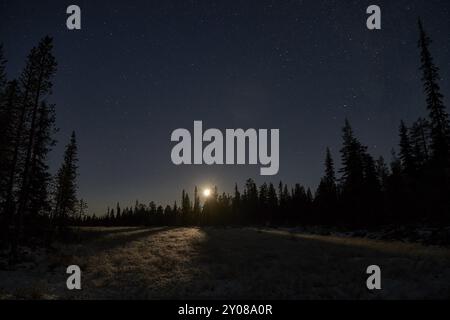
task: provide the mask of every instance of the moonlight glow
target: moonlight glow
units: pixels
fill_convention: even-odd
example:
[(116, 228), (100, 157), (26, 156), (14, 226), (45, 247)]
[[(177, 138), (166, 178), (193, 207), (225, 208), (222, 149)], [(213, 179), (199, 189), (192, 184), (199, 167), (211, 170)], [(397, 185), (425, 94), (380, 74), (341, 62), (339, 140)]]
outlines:
[(203, 194), (205, 197), (209, 197), (211, 194), (211, 190), (209, 188), (205, 188), (207, 189), (204, 189)]

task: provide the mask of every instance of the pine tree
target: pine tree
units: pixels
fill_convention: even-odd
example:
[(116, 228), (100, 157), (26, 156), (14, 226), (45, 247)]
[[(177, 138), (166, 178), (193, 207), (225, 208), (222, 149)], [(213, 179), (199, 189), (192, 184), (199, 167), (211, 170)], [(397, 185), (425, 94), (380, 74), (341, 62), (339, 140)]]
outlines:
[(66, 147), (64, 157), (64, 161), (57, 174), (56, 179), (55, 208), (55, 216), (56, 222), (59, 227), (64, 227), (67, 223), (69, 217), (75, 213), (77, 198), (76, 194), (77, 190), (77, 160), (78, 162), (77, 153), (77, 145), (75, 132), (73, 132), (69, 143)]
[(319, 184), (318, 188), (316, 192), (315, 203), (319, 211), (320, 218), (320, 222), (325, 223), (330, 223), (333, 219), (333, 214), (336, 209), (337, 199), (337, 190), (335, 173), (334, 164), (329, 148), (327, 146), (326, 150), (325, 161), (325, 175), (321, 180)]
[(270, 212), (268, 211), (269, 207), (269, 192), (267, 183), (264, 183), (260, 186), (259, 191), (258, 204), (259, 208), (258, 211), (259, 217), (258, 217), (264, 224), (268, 222), (270, 218)]
[(6, 86), (7, 78), (5, 70), (7, 61), (4, 56), (3, 47), (2, 43), (1, 45), (0, 43), (0, 98), (6, 88)]
[(321, 183), (323, 186), (325, 191), (333, 193), (337, 192), (336, 191), (336, 180), (334, 166), (334, 162), (331, 155), (329, 148), (326, 148), (325, 167), (325, 175), (322, 179)]
[(218, 206), (216, 214), (217, 218), (215, 222), (216, 224), (225, 225), (230, 223), (231, 213), (232, 213), (232, 209), (231, 205), (232, 201), (231, 197), (225, 193), (221, 193), (223, 194), (218, 197)]
[(1, 203), (0, 212), (6, 211), (4, 205), (7, 199), (9, 181), (11, 166), (13, 159), (15, 147), (14, 135), (13, 134), (15, 126), (17, 123), (17, 104), (19, 96), (19, 89), (17, 81), (11, 81), (7, 86), (3, 95), (0, 99), (0, 205)]
[(410, 137), (408, 129), (402, 120), (399, 128), (400, 144), (399, 142), (400, 150), (400, 158), (403, 170), (407, 176), (412, 177), (416, 171), (415, 160), (413, 156), (413, 152), (412, 145), (410, 141)]
[(178, 223), (179, 209), (176, 201), (174, 201), (174, 203), (172, 211), (172, 216), (173, 222), (176, 226)]
[(292, 206), (294, 215), (292, 219), (294, 223), (303, 222), (304, 222), (305, 215), (304, 200), (306, 197), (306, 193), (304, 187), (302, 186), (298, 183), (296, 183), (294, 187), (294, 189), (292, 193)]
[(397, 154), (393, 148), (391, 151), (391, 160), (390, 167), (392, 175), (395, 175), (400, 176), (402, 171), (401, 161), (400, 160), (397, 155)]
[(278, 196), (279, 202), (277, 218), (277, 223), (279, 224), (284, 223), (288, 214), (288, 200), (284, 191), (284, 185), (282, 181), (280, 181), (278, 185)]
[(360, 219), (365, 225), (377, 223), (377, 221), (379, 214), (378, 214), (382, 207), (381, 196), (381, 187), (378, 179), (375, 161), (371, 155), (366, 152), (363, 154), (364, 182), (362, 192), (362, 197), (364, 208), (365, 215), (361, 216)]
[(341, 156), (342, 168), (339, 170), (342, 175), (340, 181), (342, 187), (343, 195), (349, 198), (357, 198), (363, 184), (364, 178), (364, 174), (363, 155), (366, 148), (362, 146), (360, 142), (355, 137), (353, 131), (348, 120), (346, 118), (343, 130), (343, 146), (341, 150)]
[(409, 139), (410, 139), (412, 146), (413, 157), (414, 157), (416, 164), (419, 168), (423, 168), (428, 162), (430, 157), (429, 156), (429, 142), (430, 136), (429, 129), (430, 125), (429, 125), (428, 121), (420, 117), (416, 122), (414, 122), (412, 126), (410, 131), (410, 135)]
[(420, 49), (422, 78), (425, 93), (427, 97), (426, 101), (429, 114), (431, 130), (431, 144), (432, 160), (438, 168), (448, 168), (450, 160), (450, 126), (449, 117), (443, 102), (443, 96), (439, 84), (439, 69), (434, 63), (429, 47), (432, 42), (430, 37), (426, 33), (421, 22), (420, 18), (418, 22), (419, 26), (420, 37), (418, 45)]
[(327, 146), (326, 150), (325, 167), (325, 178), (328, 184), (331, 186), (335, 187), (336, 183), (335, 171), (334, 166), (334, 162), (331, 155), (330, 149)]
[(195, 186), (194, 191), (194, 198), (193, 213), (193, 217), (195, 222), (198, 222), (199, 217), (200, 219), (201, 210), (200, 199), (197, 186)]
[[(83, 200), (85, 199), (80, 199), (78, 203), (78, 220), (81, 221), (86, 218), (86, 213), (88, 208), (88, 204)], [(119, 216), (119, 213), (118, 214)]]
[[(29, 106), (30, 115), (29, 125), (27, 135), (25, 141), (25, 150), (23, 162), (23, 169), (21, 173), (21, 182), (19, 195), (17, 215), (18, 215), (18, 225), (20, 226), (24, 213), (28, 206), (29, 196), (32, 191), (30, 187), (34, 181), (36, 184), (38, 179), (45, 179), (47, 169), (45, 164), (36, 162), (43, 162), (53, 141), (50, 137), (51, 133), (51, 127), (54, 122), (54, 118), (51, 114), (51, 108), (43, 101), (51, 92), (52, 84), (51, 80), (56, 70), (56, 61), (52, 54), (53, 42), (50, 37), (45, 37), (39, 44), (37, 48), (33, 48), (29, 58), (30, 60), (25, 71), (25, 78), (20, 79), (28, 88), (24, 90), (30, 91), (30, 100), (25, 102)], [(47, 193), (41, 189), (37, 191)], [(45, 186), (40, 186), (40, 188), (45, 188)], [(41, 183), (45, 185), (46, 181)]]
[(245, 189), (243, 197), (243, 205), (244, 223), (250, 224), (256, 222), (258, 215), (258, 192), (257, 187), (253, 179), (247, 179)]
[(311, 189), (309, 188), (307, 188), (306, 193), (306, 204), (309, 212), (311, 208), (311, 206), (312, 204), (314, 199), (312, 193)]
[(388, 178), (387, 188), (388, 208), (389, 217), (388, 218), (390, 222), (405, 222), (404, 219), (405, 212), (404, 209), (404, 203), (405, 199), (404, 192), (404, 185), (403, 172), (402, 168), (401, 161), (398, 157), (394, 149), (392, 149), (391, 154), (390, 171), (391, 173)]
[(341, 200), (344, 210), (343, 220), (353, 225), (357, 224), (366, 223), (367, 219), (367, 214), (361, 214), (374, 209), (370, 204), (375, 201), (376, 196), (372, 193), (376, 188), (376, 177), (373, 158), (367, 152), (367, 147), (362, 145), (355, 136), (348, 120), (345, 120), (345, 124), (343, 130), (343, 146), (341, 150), (341, 159), (342, 167), (340, 171), (342, 175), (340, 179)]
[[(3, 47), (0, 43), (0, 204), (2, 204), (4, 200), (5, 185), (6, 169), (7, 163), (8, 161), (10, 140), (8, 136), (11, 129), (10, 127), (13, 119), (13, 108), (17, 95), (17, 82), (13, 82), (7, 86), (6, 83), (7, 82), (5, 70), (6, 64), (6, 60), (3, 53)], [(2, 211), (0, 207), (0, 223)]]
[(269, 215), (268, 219), (270, 223), (274, 223), (275, 222), (277, 218), (276, 214), (277, 214), (279, 208), (278, 205), (278, 199), (275, 187), (272, 183), (270, 183), (268, 189), (268, 209)]
[[(26, 65), (19, 79), (20, 94), (17, 100), (15, 110), (17, 115), (12, 130), (12, 140), (14, 144), (9, 170), (6, 194), (6, 215), (14, 218), (15, 229), (12, 240), (11, 255), (12, 259), (16, 258), (17, 247), (22, 231), (25, 213), (30, 213), (33, 205), (32, 197), (45, 197), (45, 192), (39, 193), (42, 189), (35, 193), (30, 188), (35, 186), (36, 181), (43, 178), (42, 171), (38, 170), (33, 171), (36, 164), (36, 159), (44, 159), (46, 155), (34, 155), (34, 151), (46, 152), (50, 146), (46, 145), (36, 146), (43, 140), (39, 141), (41, 118), (41, 110), (44, 102), (51, 92), (52, 79), (56, 70), (56, 61), (52, 54), (52, 38), (46, 37), (40, 41), (38, 46), (33, 48), (28, 56)], [(41, 185), (45, 185), (47, 181), (43, 181)], [(40, 203), (46, 199), (38, 199)]]
[(375, 166), (376, 164), (376, 169), (377, 177), (381, 190), (384, 194), (387, 190), (387, 186), (389, 175), (389, 170), (383, 157), (381, 155), (377, 160)]
[[(286, 184), (284, 184), (284, 186), (282, 190), (282, 195), (280, 199), (280, 209), (282, 213), (281, 216), (282, 220), (283, 219), (282, 223), (286, 224), (287, 223), (292, 219), (293, 210), (292, 209), (292, 200), (291, 195), (288, 188)], [(281, 200), (283, 204), (283, 207), (281, 207)]]
[(238, 188), (237, 184), (235, 183), (234, 191), (234, 195), (232, 201), (232, 209), (233, 221), (237, 223), (241, 223), (240, 219), (241, 217), (241, 195)]
[(55, 141), (52, 137), (56, 130), (54, 127), (55, 120), (54, 111), (54, 106), (46, 103), (42, 102), (38, 112), (38, 120), (32, 153), (32, 157), (30, 165), (31, 169), (28, 191), (30, 194), (30, 202), (29, 207), (30, 213), (35, 215), (48, 213), (50, 211), (51, 207), (49, 196), (49, 186), (51, 182), (51, 175), (49, 172), (49, 167), (47, 164), (47, 156), (51, 149), (54, 145)]
[(9, 168), (12, 157), (13, 146), (11, 133), (15, 118), (15, 110), (18, 94), (18, 85), (15, 80), (8, 84), (5, 71), (6, 63), (3, 53), (3, 47), (0, 43), (0, 234), (0, 242), (5, 244), (9, 237), (9, 231), (10, 217), (6, 208), (8, 184)]
[[(121, 208), (119, 202), (117, 202), (116, 207), (116, 218), (119, 219), (121, 218), (121, 211), (122, 213)], [(80, 201), (82, 201), (81, 199)]]
[(189, 196), (185, 190), (182, 190), (182, 199), (181, 208), (183, 219), (183, 224), (186, 224), (184, 225), (191, 223), (191, 219), (192, 205)]

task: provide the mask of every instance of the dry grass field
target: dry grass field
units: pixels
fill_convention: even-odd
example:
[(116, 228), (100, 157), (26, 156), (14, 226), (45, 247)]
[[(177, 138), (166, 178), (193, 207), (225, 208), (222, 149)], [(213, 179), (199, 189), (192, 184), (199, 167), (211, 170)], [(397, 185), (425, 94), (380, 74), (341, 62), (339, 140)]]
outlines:
[[(75, 244), (58, 245), (54, 251), (37, 251), (29, 252), (27, 261), (19, 265), (13, 270), (0, 270), (0, 298), (10, 299), (241, 299), (387, 299), (450, 298), (450, 249), (397, 242), (388, 242), (356, 238), (309, 235), (273, 229), (231, 228), (85, 228), (78, 230), (83, 240)], [(380, 265), (382, 272), (382, 290), (374, 292), (366, 289), (366, 267), (372, 264)], [(82, 272), (82, 291), (69, 291), (66, 287), (66, 267), (73, 264), (80, 265)]]

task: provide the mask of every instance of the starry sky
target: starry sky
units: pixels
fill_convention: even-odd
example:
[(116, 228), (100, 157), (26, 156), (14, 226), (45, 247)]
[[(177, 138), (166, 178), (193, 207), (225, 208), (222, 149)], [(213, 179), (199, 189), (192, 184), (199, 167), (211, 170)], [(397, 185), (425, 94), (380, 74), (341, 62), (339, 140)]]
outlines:
[[(351, 1), (289, 0), (217, 1), (182, 0), (122, 1), (44, 1), (0, 0), (0, 41), (9, 60), (7, 70), (9, 78), (18, 77), (29, 49), (47, 34), (54, 37), (58, 70), (51, 99), (56, 105), (58, 133), (58, 144), (49, 156), (52, 173), (57, 170), (71, 131), (77, 131), (79, 143), (79, 196), (88, 202), (91, 212), (101, 213), (120, 200), (122, 207), (133, 204), (136, 199), (144, 203), (154, 200), (165, 205), (180, 197), (181, 189), (193, 190), (195, 184), (201, 188), (217, 185), (220, 191), (231, 192), (235, 182), (242, 185), (249, 176), (259, 183), (264, 181), (296, 183), (315, 188), (322, 174), (325, 148), (330, 147), (338, 167), (342, 125), (346, 117), (350, 120), (357, 135), (375, 157), (382, 155), (390, 160), (390, 150), (398, 144), (398, 126), (401, 119), (409, 123), (426, 114), (419, 69), (417, 17), (421, 15), (426, 30), (433, 39), (432, 53), (441, 71), (443, 94), (450, 98), (450, 2), (446, 0)], [(259, 175), (259, 166), (174, 166), (169, 155), (173, 146), (169, 136), (176, 128), (188, 128), (192, 133), (194, 120), (202, 120), (205, 128), (280, 128), (280, 170), (277, 176), (263, 177)], [(66, 28), (66, 8), (71, 4), (80, 5), (82, 13), (82, 30), (70, 31)], [(382, 12), (382, 30), (371, 31), (366, 28), (366, 8), (372, 4), (380, 5)]]

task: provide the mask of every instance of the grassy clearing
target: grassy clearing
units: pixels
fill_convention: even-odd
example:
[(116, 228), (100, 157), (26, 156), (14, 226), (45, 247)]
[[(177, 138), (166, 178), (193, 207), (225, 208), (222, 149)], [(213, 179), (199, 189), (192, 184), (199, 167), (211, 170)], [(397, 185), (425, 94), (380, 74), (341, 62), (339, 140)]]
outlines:
[[(298, 234), (280, 230), (266, 230), (234, 228), (84, 228), (80, 230), (82, 240), (79, 244), (61, 245), (53, 252), (36, 252), (32, 262), (20, 265), (13, 271), (0, 271), (0, 298), (47, 299), (194, 299), (198, 298), (215, 299), (225, 298), (276, 299), (385, 299), (450, 298), (450, 249), (397, 242), (389, 242), (355, 238)], [(65, 286), (66, 279), (65, 268), (73, 263), (81, 266), (83, 291), (68, 291)], [(370, 292), (365, 287), (367, 265), (378, 264), (382, 270), (382, 291)]]

